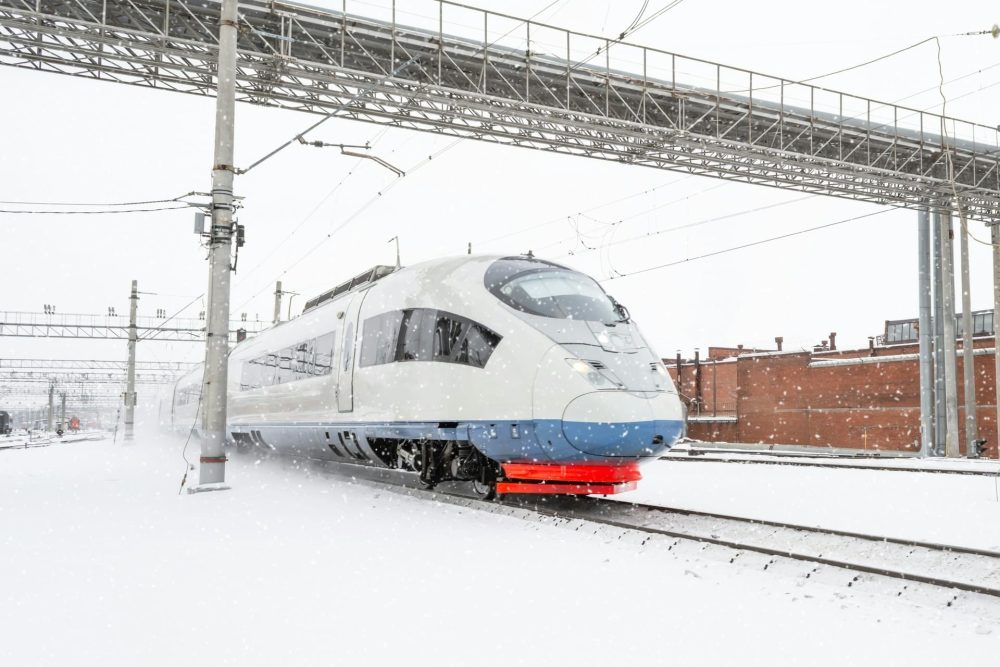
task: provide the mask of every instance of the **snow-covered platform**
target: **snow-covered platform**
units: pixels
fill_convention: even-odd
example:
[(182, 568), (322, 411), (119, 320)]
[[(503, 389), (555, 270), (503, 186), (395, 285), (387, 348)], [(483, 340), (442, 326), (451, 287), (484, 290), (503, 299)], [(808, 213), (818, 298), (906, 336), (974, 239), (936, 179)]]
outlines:
[[(0, 564), (4, 582), (0, 592), (0, 664), (21, 665), (316, 664), (494, 665), (597, 664), (891, 664), (926, 665), (963, 660), (986, 663), (1000, 650), (1000, 600), (910, 586), (842, 570), (736, 552), (731, 549), (540, 517), (497, 505), (486, 511), (402, 493), (290, 461), (237, 457), (229, 465), (230, 492), (177, 495), (184, 468), (179, 442), (146, 438), (126, 448), (106, 441), (8, 451), (0, 461)], [(744, 475), (751, 466), (690, 466), (661, 463), (649, 467), (640, 493), (733, 509), (757, 496), (772, 497), (760, 510), (809, 504), (809, 497), (787, 497), (788, 484)], [(856, 507), (834, 503), (828, 510), (852, 518)], [(929, 498), (915, 496), (897, 504), (925, 507)], [(793, 469), (794, 474), (832, 474), (811, 469)], [(830, 482), (819, 485), (815, 488), (835, 495)]]

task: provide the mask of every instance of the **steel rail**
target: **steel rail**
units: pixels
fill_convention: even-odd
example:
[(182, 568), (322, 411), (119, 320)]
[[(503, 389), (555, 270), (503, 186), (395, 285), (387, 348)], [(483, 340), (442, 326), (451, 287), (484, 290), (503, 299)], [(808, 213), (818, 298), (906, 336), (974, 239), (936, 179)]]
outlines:
[(558, 498), (554, 496), (541, 499), (534, 497), (509, 497), (498, 500), (483, 500), (448, 485), (429, 490), (416, 487), (415, 475), (403, 471), (336, 462), (308, 457), (288, 457), (264, 451), (263, 456), (313, 462), (325, 472), (406, 495), (432, 498), (438, 501), (495, 512), (499, 508), (522, 510), (557, 519), (581, 521), (654, 535), (715, 545), (743, 551), (836, 567), (841, 569), (969, 592), (1000, 598), (999, 588), (842, 559), (827, 557), (712, 535), (698, 534), (601, 515), (603, 511), (644, 510), (646, 514), (689, 515), (849, 539), (860, 540), (867, 543), (884, 543), (941, 553), (952, 553), (996, 560), (1000, 569), (1000, 552), (973, 548), (844, 531), (686, 509), (626, 502), (593, 497)]
[[(720, 458), (710, 454), (699, 454), (690, 456), (670, 455), (660, 457), (659, 461), (678, 462), (698, 462), (764, 465), (777, 465), (811, 467), (868, 471), (908, 472), (917, 473), (966, 475), (994, 477), (1000, 476), (1000, 471), (932, 468), (913, 468), (901, 466), (876, 466), (854, 465), (847, 463), (835, 462), (829, 463), (814, 461), (770, 460), (758, 459)], [(873, 458), (861, 460), (878, 460)], [(760, 453), (762, 457), (768, 454)]]
[[(951, 588), (1000, 598), (1000, 589), (938, 577), (896, 570), (890, 568), (802, 553), (787, 549), (775, 548), (707, 535), (697, 535), (680, 531), (631, 523), (614, 519), (593, 516), (588, 513), (569, 510), (555, 510), (533, 506), (532, 511), (557, 518), (582, 520), (629, 530), (722, 546), (742, 551), (747, 551), (825, 565), (907, 581), (913, 581), (945, 588)], [(928, 547), (926, 542), (913, 544), (935, 551), (958, 551), (963, 548), (944, 545)], [(714, 518), (722, 518), (753, 523), (770, 523), (750, 520), (740, 517), (705, 514)], [(848, 534), (835, 531), (797, 527), (792, 529), (813, 530), (817, 532), (839, 536)], [(997, 558), (997, 566), (1000, 567), (1000, 556), (994, 552), (979, 552), (973, 551), (963, 552)], [(853, 535), (868, 540), (893, 542), (892, 538), (880, 538), (873, 536)], [(655, 508), (662, 511), (671, 512), (671, 508)]]

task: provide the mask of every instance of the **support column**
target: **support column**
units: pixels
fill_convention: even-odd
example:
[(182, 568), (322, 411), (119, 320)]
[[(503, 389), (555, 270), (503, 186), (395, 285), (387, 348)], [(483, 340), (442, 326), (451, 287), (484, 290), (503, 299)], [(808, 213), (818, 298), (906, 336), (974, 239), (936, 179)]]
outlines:
[(934, 369), (934, 440), (933, 455), (943, 456), (946, 430), (945, 405), (945, 374), (943, 321), (942, 251), (941, 216), (938, 209), (934, 209), (932, 216), (933, 244), (933, 317), (934, 339), (933, 351)]
[(281, 305), (283, 292), (282, 291), (282, 281), (277, 281), (274, 294), (275, 298), (274, 305), (273, 324), (277, 324), (280, 320)]
[(223, 0), (220, 15), (214, 155), (212, 178), (212, 219), (209, 246), (210, 276), (208, 290), (206, 324), (206, 350), (201, 409), (203, 414), (199, 476), (199, 485), (220, 484), (225, 480), (225, 458), (224, 448), (226, 432), (231, 253), (233, 228), (234, 131), (237, 22), (237, 0)]
[(945, 395), (946, 399), (945, 414), (946, 419), (945, 456), (951, 458), (959, 456), (959, 426), (957, 392), (956, 339), (954, 293), (954, 251), (952, 241), (952, 221), (950, 211), (942, 211), (940, 219), (942, 246), (942, 297), (945, 377)]
[(931, 313), (930, 231), (929, 211), (923, 208), (918, 214), (918, 235), (919, 329), (918, 335), (919, 341), (920, 422), (920, 455), (925, 458), (931, 454), (934, 439), (933, 396), (932, 320)]
[(55, 383), (50, 381), (48, 404), (47, 431), (52, 432), (54, 429), (54, 395)]
[(61, 395), (61, 405), (60, 412), (59, 429), (66, 430), (66, 400), (67, 396), (64, 391)]
[(977, 458), (977, 448), (975, 443), (979, 439), (978, 432), (977, 405), (975, 383), (975, 368), (973, 338), (973, 323), (971, 309), (971, 295), (968, 238), (968, 224), (963, 210), (959, 209), (961, 226), (960, 237), (962, 302), (963, 377), (964, 383), (965, 435), (966, 455), (970, 458)]
[(124, 443), (131, 442), (134, 438), (134, 416), (136, 400), (135, 381), (136, 348), (137, 338), (137, 305), (138, 299), (137, 280), (131, 282), (128, 348), (127, 377), (126, 390), (124, 398), (125, 413), (124, 434)]
[(997, 434), (997, 439), (994, 443), (995, 450), (1000, 458), (1000, 351), (998, 343), (998, 318), (1000, 318), (1000, 225), (994, 223), (991, 227), (991, 234), (993, 269), (993, 292), (994, 308), (992, 320), (994, 335), (995, 385), (995, 401), (996, 405), (995, 422), (995, 427)]

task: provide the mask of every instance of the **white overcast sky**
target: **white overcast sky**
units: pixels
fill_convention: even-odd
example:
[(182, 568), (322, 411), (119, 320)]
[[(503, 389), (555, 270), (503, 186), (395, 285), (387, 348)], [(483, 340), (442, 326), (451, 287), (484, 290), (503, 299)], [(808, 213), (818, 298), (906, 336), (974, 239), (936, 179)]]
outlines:
[[(586, 253), (572, 224), (577, 223), (589, 245), (599, 245), (607, 223), (628, 219), (616, 227), (615, 240), (800, 198), (803, 194), (631, 166), (464, 140), (397, 184), (332, 237), (326, 236), (396, 178), (388, 170), (325, 150), (294, 146), (237, 181), (237, 193), (247, 198), (239, 218), (248, 231), (232, 294), (233, 315), (270, 317), (274, 279), (297, 293), (295, 310), (309, 297), (375, 264), (395, 261), (389, 238), (400, 235), (403, 264), (464, 252), (469, 241), (476, 252), (516, 253), (531, 250), (604, 279), (612, 268), (624, 273), (877, 210), (875, 205), (820, 197)], [(787, 348), (808, 347), (837, 330), (840, 346), (862, 346), (890, 319), (916, 316), (916, 212), (896, 210), (866, 220), (606, 283), (607, 290), (627, 306), (663, 357), (714, 344), (772, 346), (774, 335), (784, 335)], [(0, 161), (0, 200), (126, 202), (209, 190), (215, 99), (0, 67), (2, 154)], [(731, 1), (687, 0), (632, 37), (630, 41), (799, 80), (859, 63), (933, 35), (941, 35), (944, 79), (973, 74), (946, 86), (949, 115), (994, 126), (1000, 121), (1000, 39), (946, 36), (989, 27), (1000, 19), (996, 2)], [(127, 313), (129, 282), (135, 277), (145, 292), (139, 312), (174, 311), (205, 290), (208, 268), (188, 211), (108, 216), (11, 216), (2, 214), (2, 310), (37, 311), (50, 302), (61, 312), (104, 313), (109, 305)], [(939, 110), (935, 48), (932, 42), (884, 62), (822, 80), (825, 86), (923, 109)], [(334, 118), (309, 138), (348, 143), (373, 142), (373, 153), (407, 170), (454, 139)], [(236, 164), (244, 166), (316, 120), (316, 116), (242, 104), (237, 107)], [(631, 23), (643, 0), (611, 2), (562, 0), (537, 17), (572, 30), (614, 36)], [(1, 339), (1, 357), (124, 358), (123, 342)], [(992, 307), (989, 249), (972, 243), (973, 309)], [(204, 352), (195, 344), (146, 343), (140, 359), (199, 359)], [(527, 18), (550, 0), (514, 0), (479, 4)], [(427, 0), (400, 0), (401, 21), (436, 16), (436, 4)], [(383, 13), (388, 1), (351, 2), (348, 11), (361, 14)], [(665, 5), (667, 0), (651, 0), (647, 14)], [(972, 223), (980, 238), (988, 235), (981, 223)], [(319, 0), (316, 5), (338, 7), (341, 1)], [(198, 302), (186, 314), (197, 316)]]

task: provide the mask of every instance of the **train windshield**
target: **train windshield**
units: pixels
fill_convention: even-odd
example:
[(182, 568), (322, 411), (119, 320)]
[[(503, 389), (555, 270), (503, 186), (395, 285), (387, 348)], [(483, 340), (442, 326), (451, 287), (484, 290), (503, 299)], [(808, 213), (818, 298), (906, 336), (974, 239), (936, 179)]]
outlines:
[(585, 275), (548, 262), (525, 258), (506, 258), (494, 262), (486, 272), (485, 283), (490, 292), (506, 304), (523, 312), (544, 317), (590, 321), (613, 322), (620, 319), (610, 298), (594, 280)]

